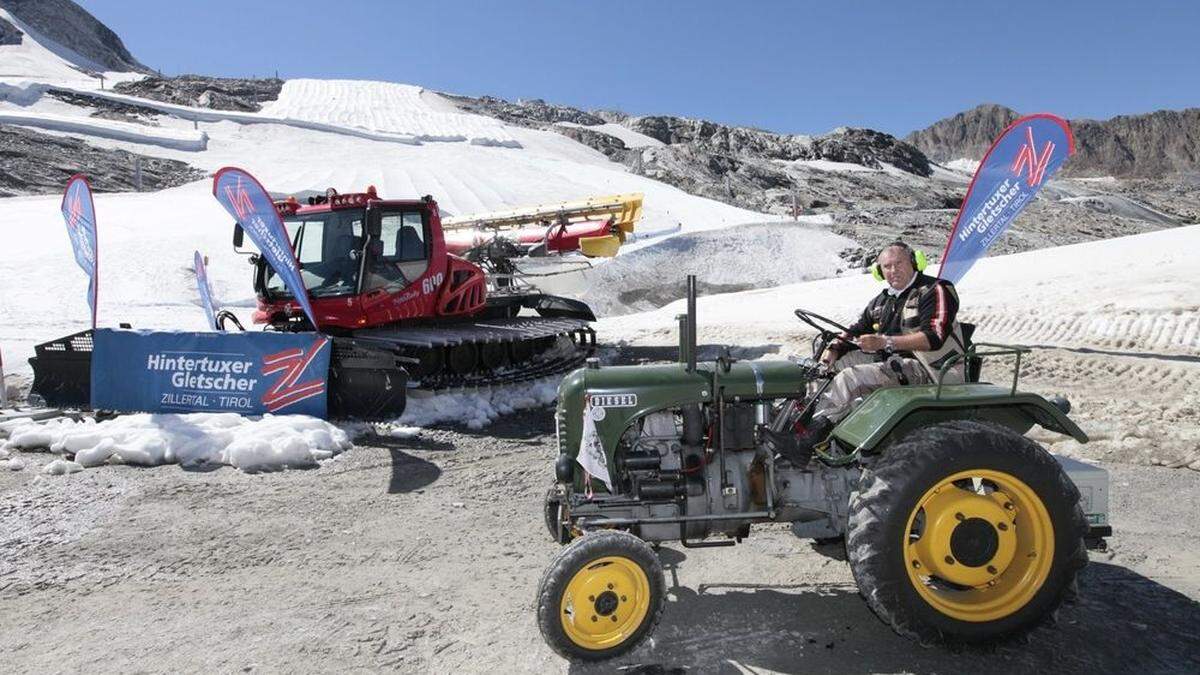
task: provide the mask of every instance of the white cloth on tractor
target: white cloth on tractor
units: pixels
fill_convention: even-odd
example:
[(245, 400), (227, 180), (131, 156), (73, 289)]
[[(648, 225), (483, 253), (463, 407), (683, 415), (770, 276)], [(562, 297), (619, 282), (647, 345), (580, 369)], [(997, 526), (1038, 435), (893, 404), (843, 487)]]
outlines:
[(893, 357), (889, 362), (879, 362), (876, 354), (856, 350), (843, 355), (834, 363), (833, 368), (836, 373), (832, 382), (822, 395), (815, 408), (814, 414), (837, 423), (850, 412), (856, 400), (880, 388), (902, 386), (900, 377), (890, 363), (898, 363), (907, 383), (912, 385), (933, 383), (928, 372), (921, 362), (914, 358)]
[(611, 492), (613, 488), (607, 465), (606, 455), (595, 425), (596, 414), (603, 415), (604, 408), (593, 408), (590, 401), (584, 406), (583, 417), (583, 425), (580, 448), (575, 459), (590, 476), (601, 479)]

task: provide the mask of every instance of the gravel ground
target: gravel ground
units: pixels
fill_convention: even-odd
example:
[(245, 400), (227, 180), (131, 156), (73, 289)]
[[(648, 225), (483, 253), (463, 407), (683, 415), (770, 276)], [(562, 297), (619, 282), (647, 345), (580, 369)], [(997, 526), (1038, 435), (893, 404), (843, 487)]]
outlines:
[[(1027, 672), (1053, 665), (1056, 672), (1196, 672), (1200, 667), (1200, 539), (1192, 526), (1200, 517), (1200, 472), (1111, 463), (1114, 536), (1110, 553), (1094, 555), (1081, 580), (1081, 600), (1061, 610), (1056, 626), (1041, 628), (1025, 642), (984, 651), (923, 648), (896, 636), (866, 609), (837, 550), (819, 551), (781, 526), (761, 528), (740, 547), (695, 551), (666, 546), (659, 551), (668, 573), (669, 601), (655, 637), (626, 658), (599, 668), (570, 668), (544, 645), (535, 625), (532, 600), (540, 575), (556, 551), (541, 523), (540, 505), (554, 452), (548, 409), (508, 416), (482, 433), (437, 428), (412, 439), (364, 438), (356, 448), (314, 470), (251, 475), (227, 468), (208, 471), (110, 466), (64, 477), (39, 478), (36, 466), (0, 475), (0, 660), (8, 671), (337, 671), (395, 669), (412, 672), (609, 672), (626, 665), (625, 672)], [(26, 463), (45, 464), (50, 456), (23, 454)]]

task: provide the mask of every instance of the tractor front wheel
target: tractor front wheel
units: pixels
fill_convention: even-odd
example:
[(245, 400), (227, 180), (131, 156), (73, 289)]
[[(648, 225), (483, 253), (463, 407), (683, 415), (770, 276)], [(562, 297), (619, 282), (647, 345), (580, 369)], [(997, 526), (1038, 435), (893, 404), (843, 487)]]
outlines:
[(847, 539), (847, 555), (861, 593), (874, 612), (898, 633), (924, 642), (991, 642), (1027, 632), (1049, 617), (1074, 589), (1075, 575), (1087, 562), (1083, 539), (1086, 528), (1077, 490), (1055, 459), (1036, 443), (1002, 426), (971, 421), (941, 423), (912, 433), (894, 445), (864, 471), (858, 491), (851, 497)]
[(664, 586), (661, 563), (648, 544), (631, 534), (619, 531), (605, 530), (586, 534), (561, 550), (539, 584), (537, 599), (537, 613), (539, 628), (547, 644), (561, 656), (574, 661), (598, 661), (616, 657), (633, 649), (649, 635), (660, 618), (663, 606)]

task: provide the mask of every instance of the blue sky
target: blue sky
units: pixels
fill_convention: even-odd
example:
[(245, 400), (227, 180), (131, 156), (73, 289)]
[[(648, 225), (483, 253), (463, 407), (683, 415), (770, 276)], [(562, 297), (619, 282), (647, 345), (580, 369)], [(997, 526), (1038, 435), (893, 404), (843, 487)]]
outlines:
[(793, 133), (820, 133), (841, 125), (864, 126), (902, 135), (981, 102), (1002, 103), (1023, 112), (1050, 111), (1075, 119), (1200, 106), (1200, 2), (916, 2), (773, 2), (518, 0), (503, 2), (426, 2), (270, 0), (76, 0), (119, 34), (137, 59), (170, 75), (188, 72), (226, 76), (334, 77), (399, 81), (455, 93), (543, 99), (584, 108), (617, 108), (633, 114), (675, 114)]

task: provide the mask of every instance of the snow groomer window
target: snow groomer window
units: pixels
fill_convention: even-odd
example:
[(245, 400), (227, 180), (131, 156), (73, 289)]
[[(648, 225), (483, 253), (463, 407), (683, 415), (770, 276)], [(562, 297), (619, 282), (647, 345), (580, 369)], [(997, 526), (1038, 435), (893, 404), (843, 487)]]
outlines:
[(371, 270), (367, 282), (367, 289), (404, 286), (425, 273), (428, 268), (427, 233), (421, 212), (392, 212), (382, 214), (379, 245), (374, 249), (380, 253), (369, 261)]

